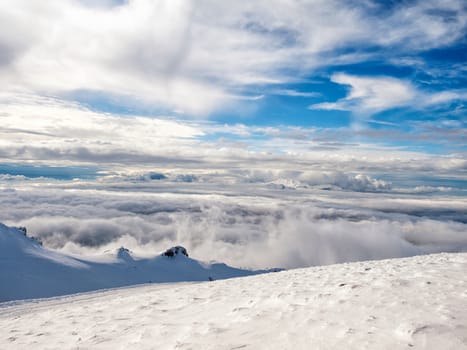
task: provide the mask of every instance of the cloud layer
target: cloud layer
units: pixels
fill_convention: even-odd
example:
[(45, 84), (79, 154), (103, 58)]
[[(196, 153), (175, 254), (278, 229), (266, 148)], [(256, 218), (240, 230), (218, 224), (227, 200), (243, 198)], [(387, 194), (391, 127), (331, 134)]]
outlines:
[(8, 224), (26, 226), (31, 234), (40, 237), (47, 246), (70, 253), (91, 255), (114, 250), (122, 245), (143, 256), (154, 255), (172, 245), (179, 244), (186, 246), (194, 257), (203, 260), (215, 260), (246, 267), (297, 267), (358, 260), (388, 258), (443, 251), (466, 251), (467, 245), (465, 209), (467, 205), (464, 197), (431, 197), (426, 195), (343, 191), (339, 188), (323, 190), (318, 188), (272, 188), (265, 182), (230, 184), (170, 181), (165, 179), (123, 181), (119, 180), (65, 182), (46, 179), (17, 179), (0, 188), (2, 221)]
[[(5, 163), (25, 163), (68, 166), (82, 165), (96, 167), (99, 171), (119, 173), (122, 167), (127, 171), (144, 169), (166, 171), (178, 169), (183, 173), (195, 172), (222, 173), (227, 169), (233, 174), (244, 169), (259, 170), (289, 171), (291, 167), (298, 172), (320, 171), (329, 173), (339, 171), (354, 177), (360, 174), (376, 178), (371, 174), (400, 173), (442, 175), (463, 177), (467, 168), (467, 162), (461, 153), (439, 155), (408, 151), (404, 148), (381, 145), (387, 130), (324, 129), (287, 126), (250, 126), (243, 124), (232, 125), (201, 121), (197, 122), (165, 117), (143, 117), (135, 115), (123, 115), (93, 111), (79, 104), (28, 94), (16, 94), (2, 93), (0, 97), (0, 159)], [(415, 135), (411, 133), (392, 132), (390, 137), (402, 140), (429, 139), (443, 143), (448, 137), (455, 150), (463, 147), (465, 136), (462, 128), (455, 124), (444, 127), (428, 122), (417, 127), (424, 131)], [(340, 186), (345, 181), (344, 176), (325, 183)], [(277, 180), (281, 174), (271, 177), (269, 181)], [(373, 182), (362, 177), (359, 182)], [(356, 184), (357, 179), (348, 180)]]

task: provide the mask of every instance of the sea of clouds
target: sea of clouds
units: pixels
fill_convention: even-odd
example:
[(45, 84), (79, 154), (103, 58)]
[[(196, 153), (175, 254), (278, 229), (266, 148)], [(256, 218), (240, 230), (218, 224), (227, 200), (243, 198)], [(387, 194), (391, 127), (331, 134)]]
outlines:
[(40, 238), (45, 246), (68, 253), (95, 256), (125, 246), (141, 257), (155, 255), (173, 245), (185, 245), (192, 257), (207, 261), (215, 260), (238, 266), (256, 268), (277, 267), (292, 268), (361, 260), (390, 258), (445, 251), (467, 251), (467, 228), (466, 201), (463, 196), (431, 195), (418, 191), (393, 189), (390, 183), (361, 174), (357, 175), (329, 172), (311, 174), (245, 170), (221, 174), (180, 174), (155, 171), (122, 175), (102, 176), (95, 180), (62, 181), (44, 178), (32, 179), (11, 176), (0, 182), (0, 204), (1, 220), (6, 224), (27, 227), (30, 234)]

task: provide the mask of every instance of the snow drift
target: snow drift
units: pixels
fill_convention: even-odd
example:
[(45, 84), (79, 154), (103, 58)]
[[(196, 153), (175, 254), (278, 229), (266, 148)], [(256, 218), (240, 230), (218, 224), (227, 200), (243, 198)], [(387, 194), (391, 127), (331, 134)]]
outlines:
[(0, 304), (0, 347), (7, 349), (253, 349), (453, 349), (467, 349), (467, 279), (467, 253), (418, 256), (410, 258), (361, 262), (292, 270), (277, 273), (211, 282), (170, 285), (157, 284), (95, 292), (30, 302)]
[(110, 261), (104, 262), (94, 261), (61, 254), (45, 248), (35, 239), (27, 236), (24, 229), (13, 228), (0, 224), (0, 302), (4, 301), (55, 296), (101, 289), (157, 282), (204, 281), (251, 275), (266, 272), (266, 270), (253, 271), (235, 268), (219, 263), (208, 264), (189, 258), (186, 250), (182, 247), (174, 247), (162, 254), (150, 259), (135, 259), (127, 249), (121, 247)]

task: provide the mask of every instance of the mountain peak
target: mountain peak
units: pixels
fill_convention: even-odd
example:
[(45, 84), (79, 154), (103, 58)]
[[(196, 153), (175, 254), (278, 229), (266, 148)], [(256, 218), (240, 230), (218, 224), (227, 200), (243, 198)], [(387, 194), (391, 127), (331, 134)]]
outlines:
[(187, 252), (186, 248), (185, 248), (181, 246), (175, 246), (168, 249), (163, 253), (161, 255), (169, 257), (174, 257), (178, 255), (183, 255), (187, 257), (189, 256)]
[(206, 281), (253, 275), (272, 271), (239, 269), (222, 264), (208, 264), (188, 257), (187, 250), (181, 246), (174, 246), (158, 256), (151, 258), (142, 258), (134, 259), (130, 250), (122, 246), (116, 252), (117, 261), (105, 262), (98, 258), (71, 256), (43, 247), (33, 238), (25, 234), (25, 230), (6, 226), (0, 223), (0, 302), (31, 298), (49, 297), (53, 296), (146, 283), (162, 283), (188, 281)]
[(130, 261), (134, 261), (133, 257), (131, 255), (131, 251), (128, 249), (122, 246), (117, 251), (117, 257), (119, 260)]

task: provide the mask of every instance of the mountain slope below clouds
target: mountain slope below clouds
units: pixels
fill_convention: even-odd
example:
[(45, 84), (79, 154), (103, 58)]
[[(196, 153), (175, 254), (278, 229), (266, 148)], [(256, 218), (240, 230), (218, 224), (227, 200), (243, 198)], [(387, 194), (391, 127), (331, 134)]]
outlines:
[(42, 247), (37, 241), (25, 235), (23, 231), (0, 224), (0, 302), (14, 300), (48, 297), (145, 283), (158, 282), (203, 281), (245, 276), (261, 273), (268, 271), (253, 271), (234, 268), (223, 264), (205, 264), (181, 254), (176, 254), (172, 257), (161, 255), (151, 259), (134, 259), (126, 249), (121, 248), (117, 253), (113, 262), (95, 262), (64, 255)]
[(9, 349), (69, 349), (73, 348), (94, 349), (353, 349), (467, 349), (467, 253), (417, 256), (410, 258), (362, 262), (293, 270), (229, 280), (202, 283), (149, 285), (90, 293), (47, 300), (0, 306), (0, 344)]

